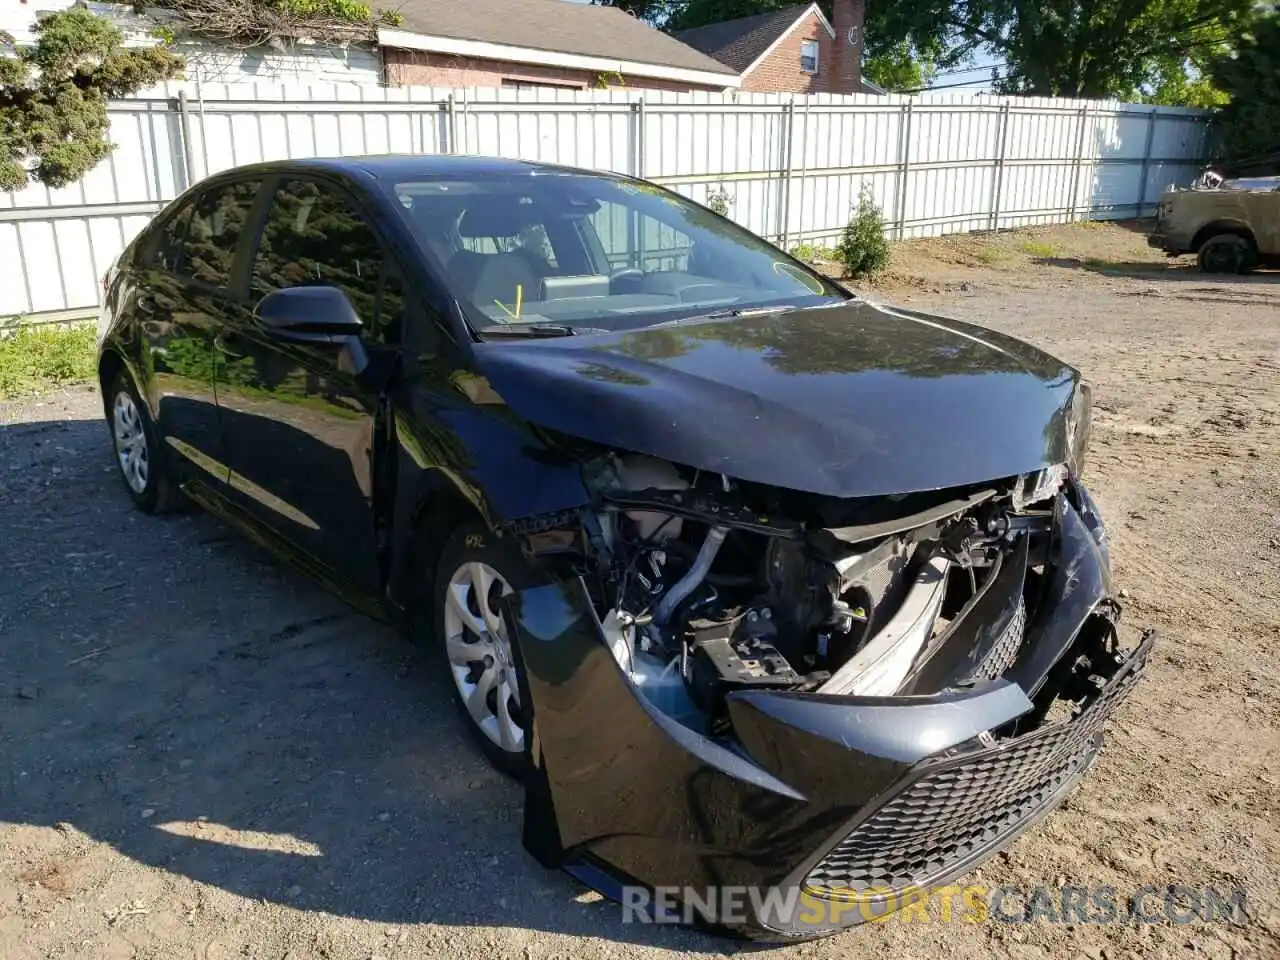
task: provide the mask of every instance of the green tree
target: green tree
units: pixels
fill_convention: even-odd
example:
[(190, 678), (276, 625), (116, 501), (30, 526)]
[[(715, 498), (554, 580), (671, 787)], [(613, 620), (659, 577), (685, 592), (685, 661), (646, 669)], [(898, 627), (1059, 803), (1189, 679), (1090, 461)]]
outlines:
[(1222, 156), (1231, 165), (1241, 169), (1261, 159), (1263, 171), (1269, 169), (1264, 160), (1271, 158), (1271, 168), (1280, 162), (1280, 8), (1274, 6), (1260, 17), (1240, 39), (1233, 52), (1220, 54), (1208, 64), (1207, 71), (1214, 84), (1230, 98), (1215, 119)]
[(888, 92), (906, 92), (915, 91), (927, 86), (937, 70), (932, 55), (918, 53), (909, 41), (901, 40), (881, 46), (878, 52), (866, 56), (862, 65), (862, 74), (865, 79), (876, 84)]
[(1231, 39), (1255, 16), (1254, 0), (925, 0), (899, 5), (886, 14), (886, 32), (936, 38), (946, 49), (938, 61), (940, 68), (965, 63), (981, 51), (997, 61), (1005, 73), (998, 86), (1005, 92), (1047, 96), (1140, 98), (1143, 92), (1175, 77), (1177, 66)]
[[(1147, 98), (1155, 102), (1212, 103), (1212, 87), (1197, 69), (1206, 58), (1239, 36), (1257, 15), (1257, 0), (915, 0), (909, 3), (870, 0), (866, 13), (864, 71), (868, 78), (898, 90), (909, 89), (918, 69), (922, 87), (934, 71), (971, 63), (980, 52), (996, 61), (1004, 73), (999, 85), (1005, 92), (1047, 96)], [(604, 0), (668, 29), (682, 29), (794, 5), (794, 0)], [(830, 14), (831, 0), (821, 0), (824, 11)]]
[(1212, 78), (1207, 75), (1204, 63), (1199, 57), (1182, 60), (1175, 60), (1156, 68), (1149, 89), (1143, 97), (1144, 102), (1156, 104), (1205, 108), (1219, 107), (1228, 101), (1228, 95), (1216, 86)]
[(660, 2), (666, 16), (663, 27), (670, 31), (689, 29), (712, 23), (774, 11), (795, 6), (794, 0), (684, 0), (684, 2)]
[[(915, 89), (925, 84), (932, 75), (934, 62), (942, 51), (938, 26), (930, 21), (921, 21), (925, 30), (912, 18), (903, 16), (897, 5), (882, 1), (869, 4), (864, 25), (864, 76), (889, 90)], [(796, 6), (796, 0), (594, 0), (596, 2), (619, 7), (670, 32)], [(832, 14), (832, 0), (820, 0), (820, 6), (829, 19)]]
[(57, 188), (76, 181), (109, 154), (114, 147), (108, 140), (107, 99), (122, 97), (180, 73), (183, 61), (164, 47), (122, 49), (120, 32), (111, 24), (80, 7), (44, 16), (36, 26), (36, 44), (18, 49), (10, 36), (0, 36), (5, 51), (0, 52), (0, 190), (18, 190), (32, 180)]

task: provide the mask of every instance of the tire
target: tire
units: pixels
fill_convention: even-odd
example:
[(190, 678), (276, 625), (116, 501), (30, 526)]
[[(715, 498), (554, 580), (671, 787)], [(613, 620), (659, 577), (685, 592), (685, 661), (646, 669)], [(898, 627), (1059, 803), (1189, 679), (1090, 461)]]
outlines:
[(477, 745), (496, 770), (520, 780), (531, 769), (525, 727), (526, 716), (521, 707), (523, 683), (522, 663), (511, 647), (512, 634), (497, 603), (499, 596), (547, 583), (510, 539), (498, 538), (479, 520), (464, 524), (451, 535), (438, 558), (433, 595), (433, 626), (439, 660), (458, 711)]
[(1256, 265), (1256, 252), (1253, 245), (1247, 237), (1231, 233), (1221, 233), (1210, 237), (1201, 246), (1198, 252), (1198, 265), (1203, 272), (1214, 274), (1244, 274), (1250, 272)]
[(155, 425), (129, 374), (122, 370), (113, 381), (108, 394), (107, 411), (116, 462), (127, 492), (137, 507), (148, 513), (159, 514), (174, 511), (184, 505), (184, 498), (167, 472), (159, 444)]

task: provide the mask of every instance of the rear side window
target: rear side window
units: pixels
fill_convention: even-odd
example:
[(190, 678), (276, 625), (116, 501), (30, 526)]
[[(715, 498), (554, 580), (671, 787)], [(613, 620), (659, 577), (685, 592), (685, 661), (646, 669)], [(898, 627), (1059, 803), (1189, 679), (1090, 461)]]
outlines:
[(328, 285), (344, 291), (363, 323), (370, 338), (376, 341), (395, 341), (401, 325), (404, 297), (399, 273), (387, 260), (377, 237), (360, 212), (344, 194), (325, 183), (301, 179), (282, 181), (275, 195), (257, 249), (251, 283), (252, 294), (256, 299), (278, 289), (307, 285)]
[(247, 224), (260, 181), (254, 180), (220, 185), (203, 194), (197, 202), (187, 230), (179, 272), (203, 283), (218, 287), (228, 287), (237, 244)]

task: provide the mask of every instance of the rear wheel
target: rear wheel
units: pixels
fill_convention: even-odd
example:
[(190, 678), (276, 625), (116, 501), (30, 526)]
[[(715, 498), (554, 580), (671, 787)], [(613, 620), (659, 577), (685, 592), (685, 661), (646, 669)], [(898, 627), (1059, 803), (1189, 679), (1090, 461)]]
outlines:
[(1238, 234), (1225, 233), (1212, 236), (1202, 244), (1198, 253), (1198, 264), (1205, 273), (1228, 274), (1242, 274), (1250, 272), (1256, 264), (1256, 253), (1252, 244), (1247, 237)]
[(155, 426), (128, 373), (122, 369), (110, 387), (108, 409), (115, 457), (122, 479), (131, 498), (138, 507), (149, 513), (165, 513), (182, 505), (182, 496), (167, 473), (158, 446)]
[(475, 741), (495, 768), (518, 779), (524, 776), (529, 765), (525, 734), (526, 714), (521, 691), (521, 666), (513, 651), (514, 630), (502, 611), (502, 597), (545, 582), (510, 540), (497, 538), (480, 522), (465, 524), (450, 537), (436, 566), (434, 618), (442, 665), (447, 670), (455, 702)]

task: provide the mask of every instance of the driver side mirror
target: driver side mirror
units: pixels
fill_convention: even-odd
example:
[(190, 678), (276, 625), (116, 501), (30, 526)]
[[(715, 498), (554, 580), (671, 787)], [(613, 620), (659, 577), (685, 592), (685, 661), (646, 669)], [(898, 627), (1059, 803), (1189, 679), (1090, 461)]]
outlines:
[(262, 297), (253, 314), (269, 337), (282, 341), (316, 344), (330, 344), (341, 348), (337, 359), (339, 370), (360, 377), (369, 367), (369, 359), (361, 339), (363, 326), (351, 302), (340, 289), (330, 286), (302, 286), (277, 290)]
[(267, 334), (276, 339), (300, 342), (341, 344), (350, 338), (359, 338), (363, 328), (355, 309), (342, 291), (333, 286), (302, 286), (277, 290), (263, 297), (253, 312)]

